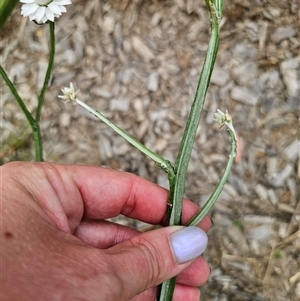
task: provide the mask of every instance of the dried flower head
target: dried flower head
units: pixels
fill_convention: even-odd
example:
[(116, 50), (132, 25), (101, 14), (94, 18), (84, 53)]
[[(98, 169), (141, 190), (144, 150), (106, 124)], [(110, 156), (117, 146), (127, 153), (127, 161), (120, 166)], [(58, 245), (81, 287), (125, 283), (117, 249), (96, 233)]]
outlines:
[(221, 110), (217, 109), (217, 113), (213, 114), (215, 115), (214, 121), (218, 122), (221, 126), (220, 128), (221, 128), (225, 125), (231, 130), (234, 132), (233, 126), (232, 123), (232, 118), (229, 114), (227, 110), (226, 111), (224, 114)]
[(66, 100), (66, 102), (73, 101), (75, 101), (80, 90), (75, 91), (75, 89), (73, 83), (70, 83), (70, 87), (65, 87), (62, 89), (63, 95), (59, 95), (58, 97), (62, 99)]
[(225, 115), (221, 110), (217, 109), (217, 113), (214, 114), (215, 116), (214, 120), (222, 125), (227, 121), (231, 121), (231, 116), (229, 115), (227, 109), (225, 113)]
[(62, 13), (66, 12), (65, 4), (66, 5), (72, 4), (70, 0), (20, 0), (21, 3), (24, 3), (21, 9), (21, 13), (24, 17), (28, 16), (31, 21), (35, 21), (36, 23), (41, 24), (45, 23), (48, 21), (54, 21), (54, 18), (58, 18)]

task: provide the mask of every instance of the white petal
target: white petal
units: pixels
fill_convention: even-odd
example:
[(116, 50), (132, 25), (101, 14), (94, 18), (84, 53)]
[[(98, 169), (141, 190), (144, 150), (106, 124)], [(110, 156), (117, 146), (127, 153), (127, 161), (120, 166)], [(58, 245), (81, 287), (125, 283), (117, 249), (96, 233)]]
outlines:
[(68, 5), (73, 3), (69, 0), (55, 0), (56, 4), (61, 5)]
[(221, 116), (225, 116), (225, 114), (219, 109), (217, 109), (217, 114), (219, 114)]
[(47, 19), (53, 22), (54, 20), (55, 15), (54, 14), (51, 10), (47, 8), (46, 11), (46, 15)]
[(48, 18), (46, 16), (45, 14), (40, 22), (42, 23), (46, 23), (48, 20)]
[(36, 3), (32, 3), (34, 4), (26, 4), (22, 6), (22, 15), (27, 16), (31, 14), (32, 13), (36, 12), (39, 7)]
[(60, 10), (63, 14), (63, 12), (67, 12), (66, 8), (64, 6), (60, 6)]
[(33, 21), (35, 19), (35, 15), (30, 15), (29, 17), (30, 21)]
[[(39, 7), (37, 11), (36, 12), (36, 20), (37, 22), (41, 22), (43, 18), (45, 15), (46, 7)], [(45, 23), (44, 21), (43, 23)]]
[(34, 20), (39, 23), (44, 23), (48, 20), (52, 21), (53, 22), (55, 18), (59, 17), (61, 14), (67, 11), (64, 5), (68, 5), (73, 3), (69, 0), (51, 0), (53, 1), (47, 0), (20, 0), (21, 3), (26, 3), (21, 6), (21, 15), (30, 17), (30, 20)]
[(53, 2), (48, 5), (48, 9), (49, 9), (54, 13), (60, 15), (61, 15), (61, 11), (59, 5), (58, 5)]
[(34, 3), (34, 0), (20, 0), (21, 3)]

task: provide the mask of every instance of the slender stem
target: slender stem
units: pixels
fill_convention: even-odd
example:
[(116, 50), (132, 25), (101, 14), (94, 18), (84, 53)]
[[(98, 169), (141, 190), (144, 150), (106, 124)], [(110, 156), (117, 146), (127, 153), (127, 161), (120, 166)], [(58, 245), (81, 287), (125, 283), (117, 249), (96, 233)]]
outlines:
[(37, 162), (41, 162), (44, 161), (43, 156), (43, 145), (41, 132), (40, 127), (40, 125), (37, 121), (35, 127), (35, 128), (33, 131), (33, 136), (35, 148), (35, 159)]
[[(222, 14), (223, 3), (222, 0), (205, 0), (211, 16), (211, 34), (207, 51), (204, 63), (198, 84), (194, 100), (192, 105), (190, 114), (188, 118), (178, 154), (175, 164), (175, 176), (174, 183), (170, 184), (170, 203), (173, 205), (169, 211), (169, 225), (177, 225), (181, 224), (182, 203), (185, 187), (185, 179), (187, 170), (191, 155), (192, 150), (204, 103), (211, 76), (216, 58), (219, 42), (219, 24)], [(159, 291), (158, 301), (172, 301), (176, 281), (176, 277), (175, 277), (164, 282)]]
[(12, 82), (10, 81), (1, 65), (0, 68), (0, 73), (9, 88), (17, 101), (20, 107), (28, 121), (32, 129), (35, 148), (35, 155), (36, 161), (43, 161), (43, 148), (42, 137), (40, 129), (40, 123), (41, 111), (44, 103), (45, 93), (47, 88), (50, 81), (52, 69), (53, 69), (55, 52), (55, 29), (54, 22), (49, 22), (50, 38), (50, 46), (48, 66), (45, 77), (43, 85), (38, 100), (38, 104), (35, 119), (32, 115), (28, 110), (26, 106), (16, 90)]
[(98, 118), (106, 124), (121, 136), (128, 142), (138, 149), (143, 153), (153, 160), (164, 170), (169, 174), (171, 178), (173, 178), (174, 172), (174, 170), (170, 162), (157, 154), (148, 148), (129, 134), (120, 128), (108, 119), (98, 111), (92, 108), (77, 98), (74, 100), (80, 105), (96, 116)]
[(17, 102), (19, 106), (23, 112), (32, 130), (35, 148), (35, 155), (36, 161), (43, 161), (42, 139), (39, 125), (28, 110), (25, 104), (19, 95), (13, 83), (11, 82), (2, 66), (0, 64), (0, 73), (5, 82), (11, 91)]
[(12, 13), (14, 9), (19, 1), (20, 0), (1, 0), (0, 5), (0, 17), (1, 15), (0, 22), (0, 28), (3, 26), (8, 18)]
[(174, 289), (175, 289), (176, 281), (176, 277), (174, 277), (164, 282), (163, 283), (159, 288), (159, 299), (156, 300), (163, 301), (172, 301)]
[(206, 56), (201, 74), (199, 80), (194, 100), (192, 105), (190, 114), (188, 118), (176, 161), (175, 166), (176, 180), (173, 203), (173, 210), (172, 210), (169, 222), (170, 225), (180, 225), (182, 201), (185, 187), (185, 179), (187, 170), (191, 155), (192, 150), (204, 103), (206, 94), (209, 84), (215, 61), (219, 43), (219, 20), (217, 17), (213, 6), (211, 6), (211, 1), (209, 1), (209, 8), (211, 15), (211, 29), (212, 29)]
[(42, 137), (41, 133), (40, 126), (41, 111), (44, 103), (45, 95), (46, 90), (49, 84), (51, 78), (51, 74), (53, 67), (54, 63), (55, 51), (55, 27), (54, 22), (49, 21), (50, 43), (50, 47), (48, 65), (43, 85), (40, 94), (38, 98), (38, 105), (36, 111), (36, 126), (33, 135), (35, 147), (36, 157), (36, 161), (43, 161), (43, 146)]
[(231, 139), (231, 148), (229, 156), (229, 160), (227, 164), (226, 168), (217, 186), (210, 197), (209, 198), (199, 212), (195, 214), (192, 218), (186, 225), (187, 226), (195, 226), (201, 221), (214, 205), (223, 189), (233, 165), (235, 157), (236, 157), (236, 150), (237, 144), (235, 134), (236, 133), (229, 128), (230, 135)]
[[(204, 218), (214, 205), (223, 189), (225, 184), (226, 183), (234, 162), (236, 156), (236, 152), (237, 142), (235, 132), (232, 123), (227, 123), (226, 120), (223, 124), (227, 125), (230, 134), (231, 142), (231, 148), (227, 165), (223, 174), (217, 186), (210, 197), (206, 202), (199, 212), (195, 214), (192, 218), (185, 226), (195, 226)], [(175, 277), (167, 281), (161, 286), (160, 293), (162, 296), (165, 295), (167, 300), (172, 300), (172, 293), (174, 290), (176, 282), (176, 277)]]
[(49, 21), (50, 41), (50, 47), (48, 65), (42, 89), (38, 98), (38, 104), (36, 112), (36, 118), (35, 118), (38, 124), (40, 122), (41, 112), (44, 103), (45, 93), (48, 86), (51, 78), (51, 74), (53, 67), (54, 63), (55, 51), (55, 27), (54, 22)]
[(15, 98), (19, 106), (23, 112), (30, 125), (33, 130), (35, 126), (35, 121), (33, 117), (29, 111), (28, 110), (25, 104), (19, 95), (14, 85), (9, 78), (2, 66), (0, 64), (0, 73), (3, 79), (8, 87)]

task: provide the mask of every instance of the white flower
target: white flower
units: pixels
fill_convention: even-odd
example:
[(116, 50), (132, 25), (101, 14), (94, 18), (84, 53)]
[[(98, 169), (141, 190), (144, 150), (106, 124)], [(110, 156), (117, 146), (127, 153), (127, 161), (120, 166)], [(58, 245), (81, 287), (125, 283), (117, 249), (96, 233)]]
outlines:
[(225, 121), (231, 121), (231, 116), (229, 115), (227, 109), (225, 113), (225, 115), (221, 110), (217, 109), (217, 113), (214, 114), (215, 116), (214, 120), (222, 125), (223, 125)]
[(31, 21), (35, 21), (40, 24), (47, 22), (48, 20), (53, 22), (55, 17), (58, 18), (62, 13), (66, 12), (65, 4), (66, 5), (72, 4), (70, 0), (20, 0), (21, 3), (26, 3), (24, 4), (23, 4), (21, 9), (21, 13), (24, 17), (28, 16)]
[(71, 101), (75, 101), (77, 98), (77, 96), (80, 91), (80, 90), (75, 91), (75, 89), (73, 83), (70, 83), (70, 87), (65, 87), (62, 89), (63, 95), (59, 95), (58, 97), (62, 99), (66, 100), (66, 102)]
[(225, 125), (231, 130), (234, 132), (235, 132), (232, 124), (232, 118), (229, 114), (227, 110), (226, 111), (224, 114), (221, 110), (217, 109), (217, 113), (213, 114), (215, 115), (214, 121), (218, 122), (221, 126), (221, 128)]

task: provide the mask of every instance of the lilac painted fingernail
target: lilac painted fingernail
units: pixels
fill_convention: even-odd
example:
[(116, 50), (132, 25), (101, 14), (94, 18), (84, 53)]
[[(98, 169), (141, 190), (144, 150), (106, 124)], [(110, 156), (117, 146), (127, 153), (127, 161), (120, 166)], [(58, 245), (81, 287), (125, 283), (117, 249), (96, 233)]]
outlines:
[(178, 263), (182, 263), (196, 258), (202, 254), (206, 248), (208, 242), (208, 238), (206, 234), (203, 230), (198, 227), (186, 227), (170, 235), (170, 242), (176, 262)]

